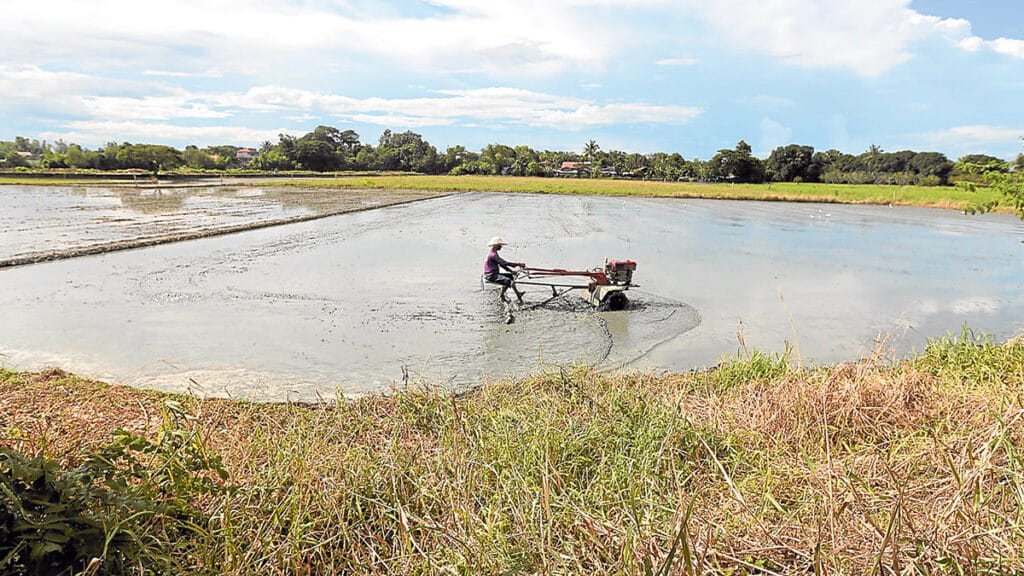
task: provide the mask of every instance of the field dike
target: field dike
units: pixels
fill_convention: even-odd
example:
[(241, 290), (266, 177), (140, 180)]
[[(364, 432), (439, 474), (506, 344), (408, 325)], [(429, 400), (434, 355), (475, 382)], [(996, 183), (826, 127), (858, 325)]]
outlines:
[[(452, 395), (425, 383), (410, 383), (383, 395), (318, 404), (263, 404), (173, 396), (82, 380), (58, 371), (23, 373), (0, 371), (0, 479), (6, 504), (0, 510), (0, 572), (23, 575), (41, 558), (64, 562), (75, 572), (123, 566), (121, 573), (236, 574), (1003, 574), (1024, 572), (1024, 341), (999, 344), (965, 330), (958, 336), (935, 340), (918, 357), (894, 365), (882, 352), (858, 362), (796, 369), (786, 354), (743, 353), (706, 372), (660, 376), (638, 373), (606, 375), (584, 368), (564, 368), (524, 380), (485, 382), (467, 394)], [(31, 540), (68, 511), (55, 508), (30, 531), (21, 519), (35, 504), (14, 505), (11, 497), (70, 478), (94, 487), (105, 482), (107, 499), (83, 506), (77, 522), (110, 514), (93, 532), (74, 532), (29, 558)], [(111, 513), (112, 496), (127, 492), (154, 504), (130, 516)], [(38, 455), (36, 476), (11, 454)], [(67, 548), (92, 534), (107, 546)]]

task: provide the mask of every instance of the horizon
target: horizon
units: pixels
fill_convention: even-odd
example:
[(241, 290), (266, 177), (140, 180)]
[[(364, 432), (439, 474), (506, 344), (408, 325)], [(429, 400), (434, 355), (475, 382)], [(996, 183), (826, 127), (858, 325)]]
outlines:
[(1023, 151), (1024, 122), (1017, 109), (1024, 92), (1024, 6), (1012, 1), (872, 0), (854, 6), (840, 0), (724, 0), (710, 4), (661, 0), (575, 0), (475, 3), (468, 0), (395, 0), (390, 2), (310, 0), (275, 3), (183, 0), (156, 8), (119, 0), (85, 4), (56, 0), (44, 12), (23, 3), (10, 6), (0, 26), (0, 113), (7, 133), (50, 143), (61, 140), (95, 150), (110, 141), (173, 145), (256, 147), (283, 134), (299, 137), (320, 125), (355, 130), (365, 143), (374, 144), (384, 129), (419, 133), (440, 151), (459, 144), (474, 152), (492, 143), (578, 153), (589, 139), (604, 149), (644, 154), (677, 152), (687, 159), (707, 159), (743, 140), (763, 159), (776, 147), (794, 144), (858, 155), (874, 145), (886, 151), (939, 152), (954, 160), (968, 154), (986, 154), (1010, 161)]

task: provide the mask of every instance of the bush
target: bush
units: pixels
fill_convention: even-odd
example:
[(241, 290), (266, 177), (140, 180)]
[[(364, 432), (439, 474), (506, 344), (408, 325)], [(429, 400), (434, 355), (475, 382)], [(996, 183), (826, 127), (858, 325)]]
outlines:
[(104, 573), (180, 573), (178, 548), (187, 547), (190, 533), (199, 530), (199, 514), (190, 507), (190, 500), (199, 495), (226, 489), (210, 475), (211, 471), (222, 481), (228, 477), (217, 456), (209, 454), (196, 431), (181, 427), (188, 417), (177, 404), (167, 403), (156, 443), (122, 430), (115, 432), (113, 441), (87, 457), (82, 464), (67, 470), (60, 463), (41, 455), (27, 457), (11, 449), (0, 448), (0, 494), (4, 495), (0, 509), (0, 573), (12, 576), (32, 575), (47, 576), (81, 574), (87, 566), (101, 564)]

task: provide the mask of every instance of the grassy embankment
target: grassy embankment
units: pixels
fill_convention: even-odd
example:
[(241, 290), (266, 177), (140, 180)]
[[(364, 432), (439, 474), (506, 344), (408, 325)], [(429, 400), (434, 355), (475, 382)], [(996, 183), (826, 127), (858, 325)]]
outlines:
[[(706, 372), (661, 377), (639, 374), (601, 375), (582, 368), (483, 386), (463, 396), (415, 386), (386, 395), (314, 407), (178, 398), (195, 416), (186, 429), (223, 457), (236, 490), (192, 499), (204, 520), (173, 538), (152, 537), (153, 554), (161, 550), (186, 574), (793, 574), (1004, 574), (1024, 571), (1024, 342), (999, 345), (966, 332), (960, 338), (934, 341), (918, 358), (894, 366), (884, 358), (817, 368), (795, 369), (785, 358), (753, 353)], [(77, 462), (117, 425), (152, 435), (165, 396), (56, 375), (31, 375), (0, 371), (0, 445)]]
[[(395, 189), (445, 191), (481, 191), (686, 198), (708, 198), (794, 201), (923, 206), (962, 210), (971, 204), (979, 205), (1002, 197), (984, 187), (973, 193), (956, 187), (937, 187), (878, 185), (853, 185), (813, 183), (721, 184), (595, 179), (567, 179), (522, 177), (395, 175), (369, 175), (353, 173), (329, 177), (290, 179), (284, 174), (277, 174), (278, 180), (259, 182), (260, 186), (352, 189)], [(74, 175), (51, 178), (7, 176), (0, 176), (0, 184), (37, 185), (125, 185), (131, 182), (122, 180), (75, 179)], [(273, 174), (228, 175), (234, 177), (223, 182), (231, 186), (233, 178), (273, 176)], [(1013, 212), (1009, 206), (999, 206), (997, 212)]]
[[(955, 187), (936, 187), (881, 185), (854, 185), (813, 183), (719, 184), (598, 179), (570, 179), (523, 177), (455, 176), (375, 176), (325, 180), (313, 182), (283, 180), (264, 184), (270, 186), (313, 186), (317, 187), (401, 189), (453, 191), (483, 191), (686, 198), (702, 198), (793, 201), (922, 206), (962, 210), (967, 206), (1001, 199), (998, 194), (984, 188), (972, 192)], [(1009, 207), (1000, 207), (996, 211), (1013, 212)]]

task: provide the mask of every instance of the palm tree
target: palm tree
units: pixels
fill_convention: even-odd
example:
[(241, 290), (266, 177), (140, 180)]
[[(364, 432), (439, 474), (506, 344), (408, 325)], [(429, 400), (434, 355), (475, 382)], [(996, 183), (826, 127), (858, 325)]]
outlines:
[(587, 161), (587, 168), (589, 171), (591, 177), (597, 177), (599, 174), (599, 167), (594, 164), (594, 157), (600, 149), (599, 145), (597, 144), (595, 140), (591, 139), (584, 145), (584, 156)]
[(879, 157), (883, 151), (880, 147), (874, 144), (871, 144), (867, 152), (867, 168), (870, 173), (874, 173), (876, 168), (877, 162)]

